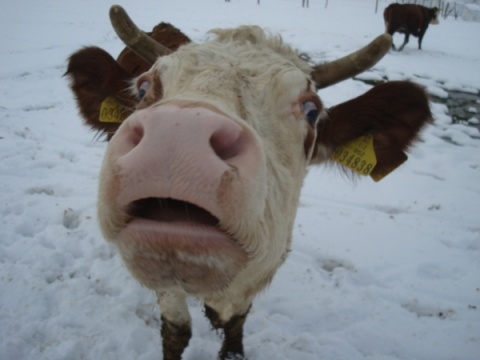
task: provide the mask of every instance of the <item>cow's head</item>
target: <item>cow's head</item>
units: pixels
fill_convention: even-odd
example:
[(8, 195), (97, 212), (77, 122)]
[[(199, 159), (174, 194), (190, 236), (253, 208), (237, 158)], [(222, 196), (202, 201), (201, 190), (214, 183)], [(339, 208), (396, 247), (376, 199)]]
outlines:
[[(112, 14), (119, 34), (134, 51), (153, 63), (149, 70), (134, 79), (132, 87), (136, 99), (129, 97), (129, 115), (110, 140), (101, 173), (98, 215), (104, 236), (116, 244), (130, 269), (143, 284), (154, 289), (178, 286), (190, 294), (203, 295), (225, 291), (234, 283), (252, 295), (267, 284), (287, 255), (301, 187), (309, 165), (329, 161), (338, 149), (343, 149), (344, 164), (350, 159), (364, 173), (379, 178), (405, 160), (404, 150), (411, 144), (421, 127), (431, 119), (427, 98), (421, 88), (407, 81), (378, 85), (362, 96), (326, 110), (315, 90), (352, 76), (373, 65), (390, 49), (391, 37), (383, 34), (364, 49), (332, 63), (311, 66), (277, 36), (271, 36), (258, 27), (240, 27), (235, 29), (213, 30), (214, 39), (203, 44), (189, 43), (172, 52), (142, 36), (118, 7), (113, 7)], [(367, 139), (361, 144), (375, 152), (376, 160), (371, 164), (348, 149), (359, 139)], [(70, 65), (68, 73), (78, 100), (87, 82)], [(112, 83), (122, 82), (126, 78), (110, 59)], [(100, 103), (106, 93), (88, 85)]]
[(429, 23), (432, 25), (435, 25), (439, 24), (439, 19), (440, 9), (436, 7), (432, 7), (434, 8), (429, 8), (428, 10), (430, 14), (431, 19)]

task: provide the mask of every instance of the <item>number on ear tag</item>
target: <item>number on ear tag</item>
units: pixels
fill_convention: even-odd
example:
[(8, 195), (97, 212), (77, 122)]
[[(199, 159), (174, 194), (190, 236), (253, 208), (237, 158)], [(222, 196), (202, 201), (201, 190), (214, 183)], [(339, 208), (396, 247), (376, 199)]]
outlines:
[(377, 161), (373, 145), (373, 134), (366, 134), (336, 148), (333, 154), (333, 159), (337, 162), (344, 166), (361, 175), (367, 176), (371, 174), (377, 163)]
[(100, 122), (111, 123), (120, 123), (127, 118), (130, 113), (128, 109), (112, 97), (107, 97), (101, 104), (99, 119)]

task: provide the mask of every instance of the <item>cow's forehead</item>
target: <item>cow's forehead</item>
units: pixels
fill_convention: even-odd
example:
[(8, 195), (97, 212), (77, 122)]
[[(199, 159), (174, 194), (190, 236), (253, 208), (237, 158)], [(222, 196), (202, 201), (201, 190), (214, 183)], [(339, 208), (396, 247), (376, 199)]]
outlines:
[[(291, 47), (285, 44), (279, 36), (270, 35), (260, 28), (255, 26), (234, 28), (236, 29), (226, 29), (212, 30), (216, 38), (203, 44), (193, 43), (185, 45), (167, 58), (162, 58), (153, 66), (162, 74), (169, 72), (176, 82), (180, 78), (198, 76), (205, 72), (219, 72), (224, 77), (229, 76), (236, 77), (247, 82), (262, 81), (262, 77), (269, 78), (283, 72), (300, 71), (304, 77), (309, 77), (311, 70), (310, 66), (298, 56), (297, 52)], [(228, 87), (224, 84), (223, 88)]]
[[(279, 102), (284, 103), (299, 96), (308, 87), (311, 68), (307, 63), (300, 59), (296, 51), (289, 46), (284, 44), (280, 37), (267, 34), (260, 27), (241, 27), (236, 29), (222, 30), (214, 30), (216, 38), (203, 44), (189, 44), (182, 47), (176, 52), (167, 57), (159, 58), (153, 69), (160, 75), (164, 90), (164, 98), (183, 96), (189, 98), (193, 96), (215, 101), (220, 100), (224, 105), (228, 104), (230, 108), (243, 117), (244, 106), (246, 101), (264, 99), (272, 105)], [(264, 102), (263, 107), (270, 105)]]
[(312, 70), (309, 67), (304, 61), (300, 59), (297, 52), (290, 46), (284, 43), (282, 39), (279, 35), (272, 34), (265, 30), (257, 26), (242, 26), (232, 29), (216, 29), (209, 31), (217, 37), (211, 42), (223, 46), (226, 44), (231, 44), (238, 49), (235, 55), (238, 59), (240, 55), (244, 61), (248, 62), (250, 58), (253, 60), (257, 60), (263, 57), (264, 58), (282, 63), (296, 66), (307, 74)]

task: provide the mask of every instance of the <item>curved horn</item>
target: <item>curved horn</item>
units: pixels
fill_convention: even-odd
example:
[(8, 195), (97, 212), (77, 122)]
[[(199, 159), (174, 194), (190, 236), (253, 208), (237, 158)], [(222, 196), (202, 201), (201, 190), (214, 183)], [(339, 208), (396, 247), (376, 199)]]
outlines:
[(163, 46), (154, 40), (136, 26), (122, 7), (118, 5), (113, 5), (110, 9), (110, 20), (115, 31), (120, 38), (126, 45), (130, 49), (139, 56), (151, 64), (155, 62), (159, 56), (163, 56), (172, 53), (172, 51), (166, 47)]
[(315, 65), (311, 74), (313, 79), (316, 83), (317, 89), (324, 88), (354, 76), (368, 69), (378, 62), (388, 51), (391, 47), (392, 41), (392, 36), (388, 34), (382, 34), (367, 45), (359, 50), (332, 62), (323, 64)]

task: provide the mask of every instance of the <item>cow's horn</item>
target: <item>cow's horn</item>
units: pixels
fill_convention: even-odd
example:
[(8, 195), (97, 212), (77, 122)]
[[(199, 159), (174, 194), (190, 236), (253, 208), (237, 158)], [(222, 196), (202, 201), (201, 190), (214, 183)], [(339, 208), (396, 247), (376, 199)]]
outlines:
[(130, 49), (139, 56), (151, 64), (155, 62), (159, 56), (163, 56), (172, 53), (172, 51), (166, 47), (163, 46), (154, 40), (136, 26), (122, 7), (118, 5), (113, 5), (110, 9), (110, 19), (113, 27), (119, 37), (126, 45)]
[(367, 45), (359, 50), (332, 62), (323, 64), (315, 65), (311, 74), (313, 79), (316, 83), (317, 89), (321, 89), (352, 77), (366, 70), (375, 64), (388, 52), (391, 47), (392, 41), (392, 36), (388, 34), (382, 34)]

